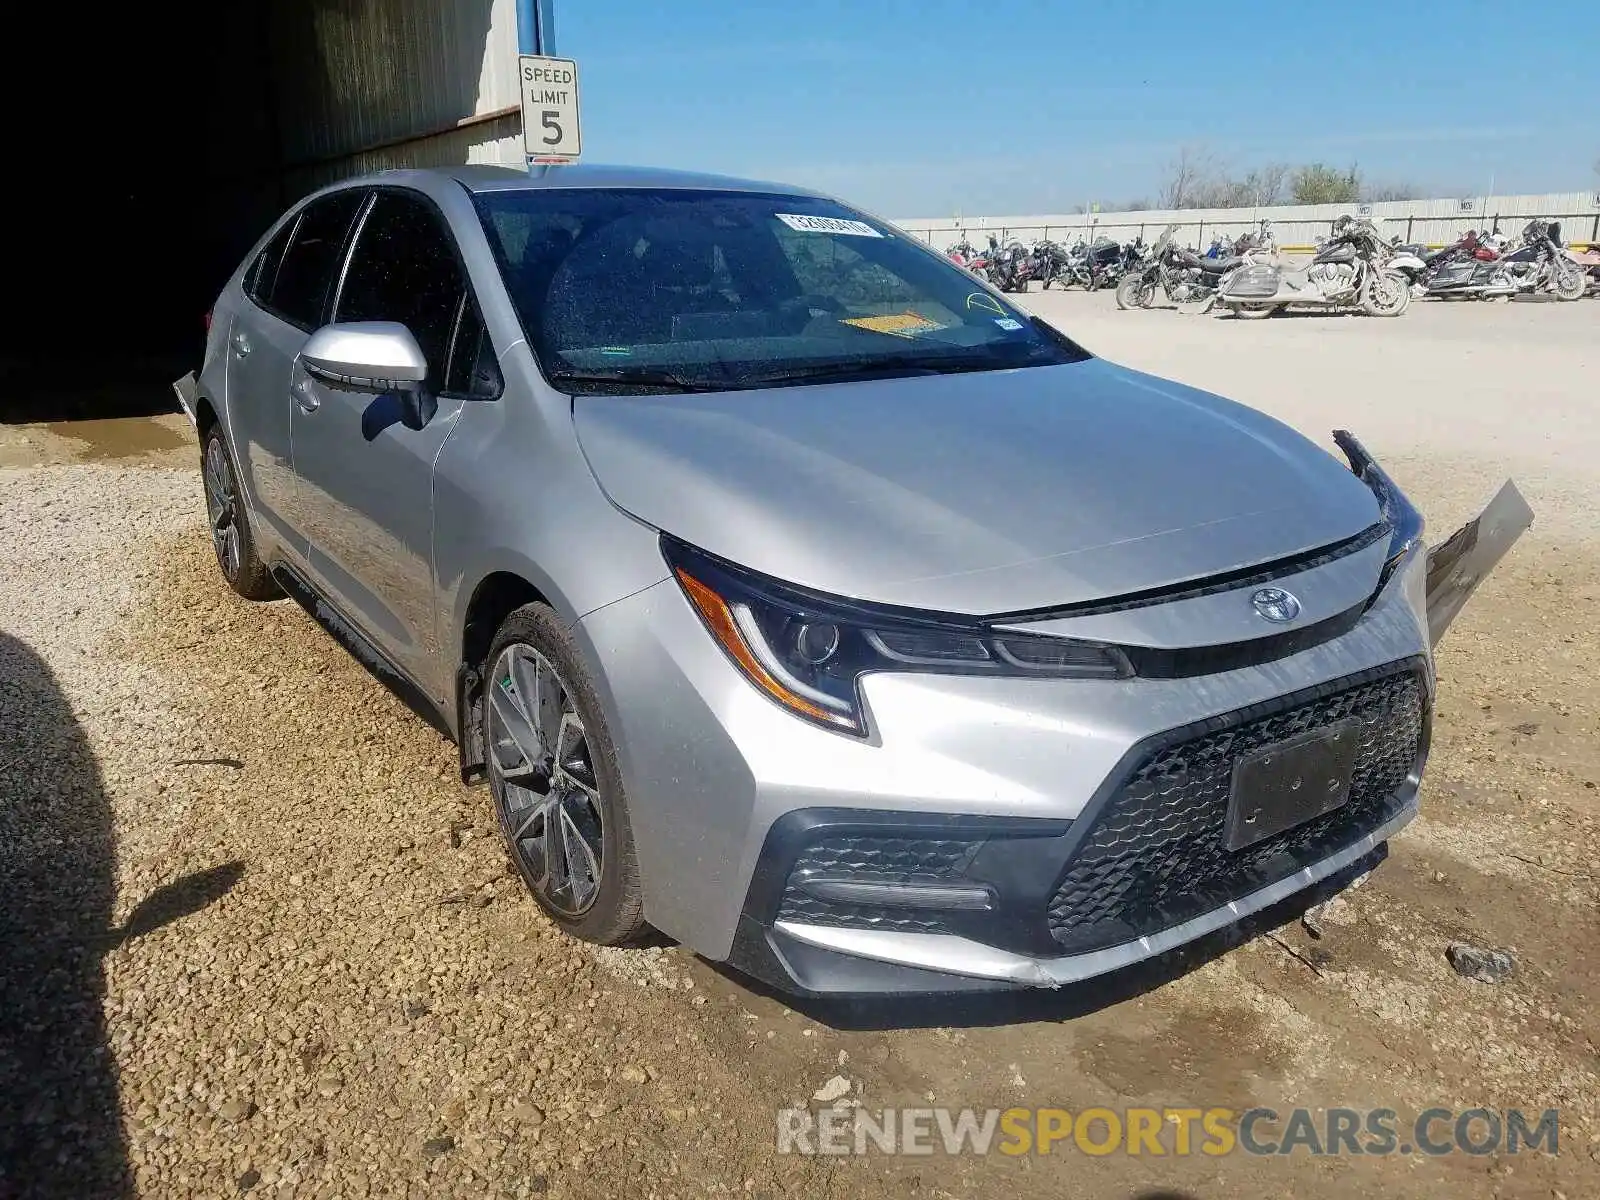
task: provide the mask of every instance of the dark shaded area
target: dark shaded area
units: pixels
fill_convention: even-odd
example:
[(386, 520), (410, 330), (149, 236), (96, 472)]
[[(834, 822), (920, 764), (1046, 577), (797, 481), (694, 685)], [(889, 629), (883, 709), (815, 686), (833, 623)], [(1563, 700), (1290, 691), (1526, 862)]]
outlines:
[(129, 1189), (113, 1063), (104, 1041), (100, 957), (114, 902), (112, 817), (92, 750), (47, 665), (23, 643), (0, 632), (0, 1196), (102, 1197), (126, 1194)]
[[(4, 254), (8, 320), (0, 323), (0, 421), (37, 421), (150, 414), (177, 409), (170, 382), (201, 361), (207, 308), (251, 245), (290, 201), (344, 173), (403, 162), (414, 146), (361, 162), (350, 155), (400, 137), (437, 130), (473, 113), (492, 0), (236, 0), (228, 5), (176, 0), (155, 9), (126, 5), (42, 6), (30, 11), (26, 31), (8, 39), (0, 85), (12, 118), (11, 227)], [(100, 54), (60, 56), (63, 49), (92, 47)]]
[(918, 996), (900, 995), (882, 998), (812, 998), (787, 995), (715, 962), (706, 964), (742, 987), (768, 997), (824, 1025), (840, 1030), (871, 1031), (917, 1028), (966, 1028), (1071, 1020), (1140, 997), (1195, 970), (1241, 944), (1298, 920), (1306, 909), (1333, 896), (1388, 857), (1385, 844), (1346, 869), (1242, 921), (1151, 960), (1077, 984), (1054, 989), (1024, 988), (1007, 991)]
[(112, 815), (92, 749), (48, 666), (24, 642), (0, 632), (0, 1196), (76, 1199), (127, 1196), (131, 1185), (120, 1118), (115, 1064), (104, 1039), (102, 953), (207, 905), (233, 885), (244, 869), (236, 861), (163, 886), (133, 910), (123, 928), (112, 928), (115, 849)]
[[(242, 248), (258, 234), (268, 206), (276, 203), (272, 130), (262, 98), (246, 104), (244, 91), (262, 86), (270, 40), (243, 36), (253, 21), (260, 31), (265, 4), (203, 5), (196, 0), (178, 0), (156, 12), (123, 5), (43, 6), (32, 15), (30, 36), (9, 39), (8, 100), (22, 142), (11, 158), (33, 176), (26, 235), (8, 245), (7, 280), (17, 300), (0, 332), (0, 420), (40, 420), (137, 415), (176, 409), (169, 382), (198, 361), (204, 338), (203, 313)], [(83, 46), (91, 30), (94, 46), (131, 52), (103, 78), (85, 60), (48, 85), (42, 71), (48, 47)]]

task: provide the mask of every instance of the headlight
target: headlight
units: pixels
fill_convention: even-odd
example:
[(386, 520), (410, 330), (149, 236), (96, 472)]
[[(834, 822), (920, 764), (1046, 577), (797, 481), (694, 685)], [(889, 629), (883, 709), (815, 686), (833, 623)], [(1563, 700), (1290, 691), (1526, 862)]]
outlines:
[(867, 732), (858, 687), (862, 675), (879, 671), (1059, 678), (1125, 678), (1133, 673), (1126, 656), (1115, 647), (1067, 639), (992, 631), (976, 618), (948, 617), (880, 607), (812, 593), (733, 566), (663, 534), (662, 553), (691, 604), (715, 640), (752, 684), (791, 712), (829, 728), (859, 735)]
[(1385, 562), (1376, 591), (1381, 592), (1399, 565), (1421, 542), (1425, 526), (1423, 515), (1410, 502), (1399, 487), (1355, 437), (1346, 430), (1335, 430), (1334, 439), (1349, 460), (1352, 470), (1374, 493), (1378, 501), (1381, 515), (1391, 535)]

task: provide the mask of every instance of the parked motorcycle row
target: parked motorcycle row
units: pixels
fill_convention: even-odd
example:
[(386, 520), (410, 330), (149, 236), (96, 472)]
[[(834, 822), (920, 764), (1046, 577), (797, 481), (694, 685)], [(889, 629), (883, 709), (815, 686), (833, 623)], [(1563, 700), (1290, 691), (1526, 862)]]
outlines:
[(1600, 251), (1593, 247), (1582, 253), (1567, 248), (1562, 242), (1559, 223), (1534, 219), (1523, 229), (1520, 244), (1513, 246), (1506, 236), (1496, 233), (1482, 235), (1471, 229), (1453, 244), (1433, 252), (1420, 245), (1398, 246), (1400, 256), (1421, 260), (1420, 267), (1413, 264), (1404, 271), (1415, 295), (1449, 300), (1466, 299), (1491, 299), (1526, 294), (1549, 293), (1562, 300), (1575, 300), (1600, 288)]
[(990, 234), (987, 249), (979, 249), (964, 240), (945, 252), (953, 261), (1006, 292), (1026, 292), (1035, 280), (1044, 288), (1078, 286), (1090, 291), (1116, 286), (1147, 254), (1141, 238), (1125, 244), (1103, 237), (1087, 243), (1080, 237), (1071, 247), (1046, 238), (1028, 245), (1014, 238), (1002, 242)]
[(947, 251), (952, 260), (1005, 292), (1026, 292), (1036, 279), (1045, 287), (1115, 288), (1119, 309), (1149, 308), (1159, 296), (1187, 311), (1225, 311), (1243, 319), (1264, 318), (1293, 307), (1391, 317), (1403, 314), (1413, 299), (1482, 299), (1545, 294), (1564, 301), (1600, 292), (1600, 248), (1580, 253), (1562, 244), (1559, 223), (1536, 219), (1528, 223), (1515, 246), (1504, 235), (1470, 231), (1451, 245), (1438, 250), (1382, 237), (1373, 221), (1364, 217), (1344, 216), (1321, 238), (1310, 264), (1294, 268), (1282, 262), (1268, 221), (1236, 240), (1215, 237), (1204, 255), (1176, 244), (1174, 224), (1150, 248), (1137, 239), (1124, 245), (1105, 237), (1069, 246), (1047, 239), (1030, 244), (990, 236), (985, 250), (964, 241)]

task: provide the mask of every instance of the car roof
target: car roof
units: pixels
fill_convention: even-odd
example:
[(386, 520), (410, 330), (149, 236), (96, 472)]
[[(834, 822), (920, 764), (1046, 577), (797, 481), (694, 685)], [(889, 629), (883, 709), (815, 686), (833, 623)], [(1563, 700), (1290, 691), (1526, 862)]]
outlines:
[(383, 182), (420, 181), (419, 177), (430, 177), (435, 180), (452, 180), (472, 193), (524, 190), (587, 188), (643, 188), (762, 192), (822, 198), (819, 193), (791, 185), (669, 169), (592, 164), (573, 164), (528, 170), (493, 165), (460, 165), (387, 171), (351, 180), (340, 181), (342, 185)]

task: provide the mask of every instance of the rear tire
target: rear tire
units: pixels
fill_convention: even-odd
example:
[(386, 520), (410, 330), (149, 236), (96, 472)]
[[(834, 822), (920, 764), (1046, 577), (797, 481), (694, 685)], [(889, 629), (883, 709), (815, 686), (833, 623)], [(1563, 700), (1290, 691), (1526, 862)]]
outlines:
[(262, 601), (279, 599), (284, 595), (257, 552), (247, 505), (240, 487), (235, 463), (220, 424), (215, 424), (207, 431), (202, 441), (202, 472), (208, 518), (214, 549), (220, 570), (231, 588), (247, 600)]
[(594, 686), (563, 623), (551, 608), (535, 602), (513, 611), (501, 625), (484, 664), (484, 694), (480, 716), (489, 785), (508, 855), (542, 910), (566, 932), (584, 941), (613, 946), (635, 942), (649, 929), (643, 915), (643, 894), (626, 800), (615, 751)]
[(1276, 304), (1233, 305), (1234, 316), (1239, 319), (1254, 320), (1269, 318), (1275, 314), (1281, 306)]

